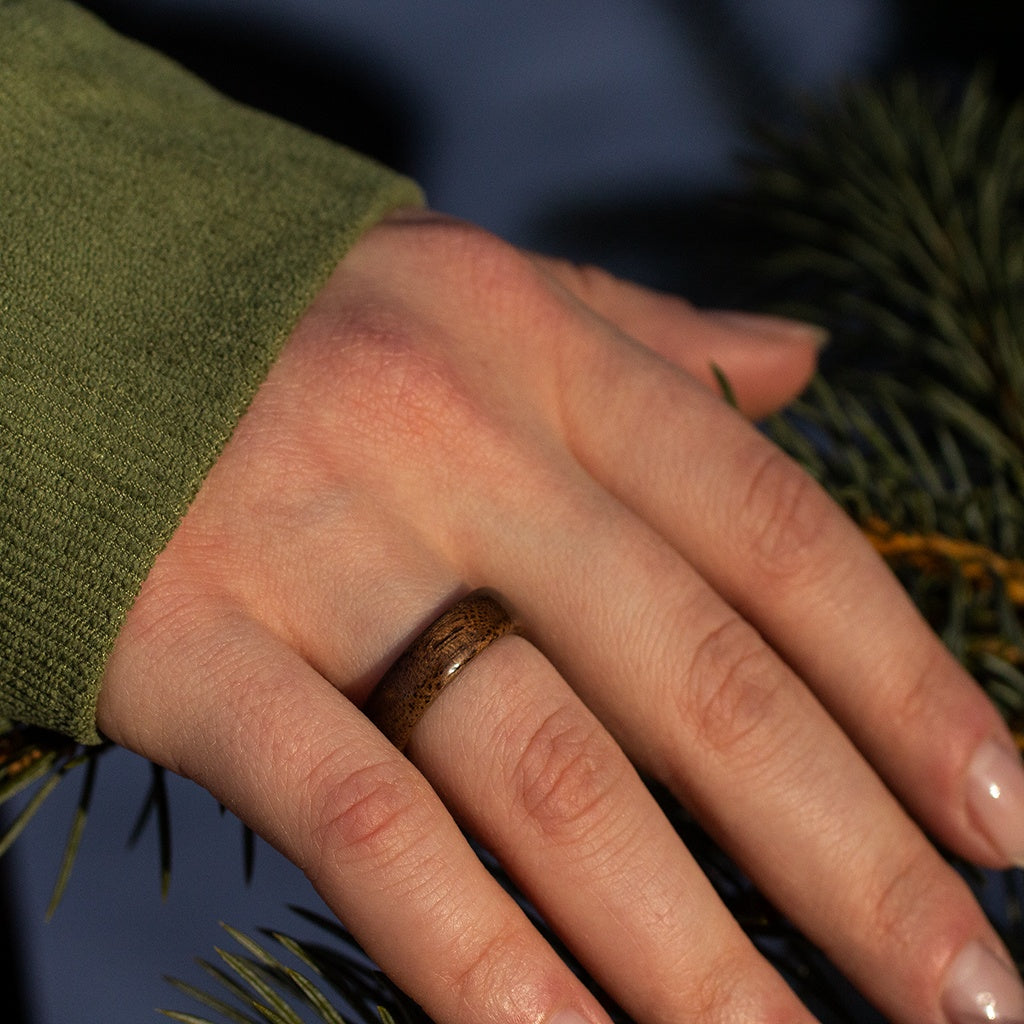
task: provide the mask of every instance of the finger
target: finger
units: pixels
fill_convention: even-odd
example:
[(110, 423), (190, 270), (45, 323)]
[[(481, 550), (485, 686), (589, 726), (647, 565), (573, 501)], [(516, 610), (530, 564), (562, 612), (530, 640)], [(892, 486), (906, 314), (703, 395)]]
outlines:
[[(1006, 953), (961, 879), (947, 866), (821, 705), (755, 632), (672, 549), (622, 507), (593, 498), (585, 507), (553, 493), (546, 505), (550, 518), (540, 525), (527, 509), (510, 505), (501, 516), (507, 547), (477, 554), (502, 580), (532, 635), (635, 760), (669, 785), (767, 893), (891, 1019), (914, 1024), (959, 1018), (944, 1016), (948, 1007), (979, 996), (994, 975), (1003, 980), (1004, 1000), (1024, 1010), (1024, 995), (1006, 966)], [(536, 583), (519, 564), (528, 549), (561, 584), (556, 595)], [(956, 970), (975, 949), (985, 950), (991, 973), (960, 976)], [(585, 531), (586, 547), (574, 542)]]
[[(574, 429), (578, 454), (592, 473), (672, 543), (729, 603), (751, 621), (817, 694), (913, 811), (948, 845), (983, 864), (1004, 865), (1024, 856), (1024, 819), (1019, 814), (1024, 783), (1010, 737), (992, 706), (923, 622), (910, 600), (854, 526), (806, 475), (737, 416), (655, 360), (619, 345), (607, 348), (608, 362), (571, 396), (570, 422), (588, 426)], [(998, 783), (1003, 799), (992, 799), (989, 783)]]
[(732, 1021), (747, 1019), (811, 1020), (782, 980), (757, 953), (694, 862), (622, 752), (545, 659), (526, 641), (513, 636), (494, 644), (474, 660), (438, 698), (414, 729), (408, 751), (469, 830), (491, 850), (587, 969), (635, 1020)]
[(536, 256), (537, 264), (582, 303), (629, 336), (685, 370), (717, 394), (721, 386), (712, 368), (717, 368), (725, 375), (743, 412), (754, 419), (779, 409), (799, 394), (808, 383), (828, 334), (818, 327), (780, 317), (725, 311), (700, 311), (682, 299), (625, 282), (597, 268)]
[[(147, 625), (131, 619), (108, 666), (101, 699), (100, 723), (117, 741), (130, 743), (173, 770), (195, 779), (305, 871), (320, 894), (388, 975), (438, 1021), (569, 1024), (607, 1024), (607, 1017), (530, 923), (522, 911), (485, 870), (427, 782), (330, 683), (244, 617), (225, 615), (222, 608), (191, 606), (187, 633), (162, 623), (145, 647), (131, 642), (131, 633)], [(138, 678), (146, 678), (151, 716), (136, 716), (134, 721), (177, 722), (173, 733), (124, 733), (107, 711)]]

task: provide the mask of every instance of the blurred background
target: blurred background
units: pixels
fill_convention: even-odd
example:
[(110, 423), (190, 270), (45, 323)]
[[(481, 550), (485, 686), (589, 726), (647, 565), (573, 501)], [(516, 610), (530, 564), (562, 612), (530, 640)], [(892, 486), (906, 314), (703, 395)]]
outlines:
[[(1021, 8), (998, 0), (615, 0), (91, 0), (86, 4), (124, 33), (153, 44), (233, 96), (362, 150), (418, 179), (434, 207), (475, 221), (518, 244), (594, 264), (708, 304), (744, 303), (745, 230), (724, 214), (720, 198), (743, 185), (740, 157), (754, 147), (753, 124), (790, 122), (803, 95), (825, 98), (844, 80), (886, 76), (894, 69), (914, 68), (945, 78), (960, 78), (984, 60), (1008, 95), (1021, 91)], [(155, 830), (128, 851), (126, 841), (150, 781), (145, 763), (118, 752), (103, 760), (91, 819), (67, 895), (51, 923), (43, 920), (77, 795), (74, 780), (46, 806), (1, 865), (0, 941), (8, 945), (0, 1019), (15, 1024), (120, 1024), (149, 1020), (156, 1006), (193, 1009), (161, 979), (166, 972), (197, 979), (189, 961), (224, 941), (221, 919), (246, 930), (262, 925), (301, 931), (286, 905), (320, 906), (298, 871), (260, 844), (251, 885), (243, 881), (241, 828), (193, 785), (172, 779), (174, 866), (169, 898), (161, 902)]]

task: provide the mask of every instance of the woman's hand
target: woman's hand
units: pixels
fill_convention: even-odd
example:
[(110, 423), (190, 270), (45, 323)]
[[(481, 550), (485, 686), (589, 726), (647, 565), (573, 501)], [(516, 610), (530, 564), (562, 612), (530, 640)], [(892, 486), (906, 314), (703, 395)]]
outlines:
[[(1024, 997), (1000, 943), (964, 885), (922, 835), (925, 828), (962, 855), (993, 867), (1024, 858), (1024, 782), (1011, 741), (993, 709), (929, 631), (857, 531), (815, 485), (716, 395), (710, 363), (724, 369), (748, 415), (776, 408), (803, 387), (815, 362), (814, 336), (784, 322), (707, 314), (592, 272), (521, 254), (479, 230), (426, 213), (400, 213), (370, 231), (345, 259), (301, 323), (138, 597), (107, 668), (98, 720), (107, 736), (200, 783), (296, 862), (383, 968), (439, 1022), (597, 1024), (604, 1014), (475, 858), (456, 821), (493, 850), (595, 977), (638, 1021), (798, 1021), (808, 1014), (742, 934), (648, 794), (633, 765), (669, 786), (760, 885), (892, 1020), (910, 1023), (1024, 1018)], [(531, 638), (506, 637), (485, 650), (432, 705), (401, 756), (359, 711), (374, 684), (411, 639), (458, 596), (480, 586), (500, 594)]]

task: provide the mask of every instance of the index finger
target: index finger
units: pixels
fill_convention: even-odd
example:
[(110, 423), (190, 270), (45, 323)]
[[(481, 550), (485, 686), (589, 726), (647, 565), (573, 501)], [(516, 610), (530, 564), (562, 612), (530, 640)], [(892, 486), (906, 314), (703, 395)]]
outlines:
[(740, 417), (657, 357), (614, 341), (588, 353), (586, 387), (566, 381), (566, 417), (575, 455), (595, 478), (658, 531), (796, 670), (910, 809), (945, 844), (980, 863), (997, 866), (1020, 861), (1024, 849), (1024, 777), (1009, 734), (992, 705), (930, 630), (904, 591), (854, 525), (807, 474)]

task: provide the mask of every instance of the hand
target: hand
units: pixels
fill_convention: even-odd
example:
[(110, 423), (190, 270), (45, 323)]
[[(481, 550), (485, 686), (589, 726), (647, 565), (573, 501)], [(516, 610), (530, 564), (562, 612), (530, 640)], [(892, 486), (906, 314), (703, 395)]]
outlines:
[[(709, 363), (723, 367), (748, 415), (769, 411), (799, 391), (814, 367), (814, 338), (788, 323), (711, 315), (591, 271), (521, 254), (479, 230), (423, 212), (397, 214), (362, 237), (308, 311), (138, 597), (106, 669), (98, 722), (109, 737), (198, 782), (296, 862), (381, 966), (439, 1022), (599, 1024), (604, 1014), (474, 857), (456, 820), (492, 849), (596, 978), (639, 1021), (804, 1020), (808, 1015), (732, 920), (643, 786), (633, 765), (669, 786), (761, 886), (892, 1020), (916, 1024), (982, 1019), (989, 991), (997, 1019), (1024, 1017), (1024, 999), (1003, 949), (969, 892), (921, 833), (926, 828), (960, 854), (994, 867), (1024, 855), (1024, 826), (1011, 815), (1024, 789), (1011, 741), (993, 709), (947, 654), (855, 529), (815, 486), (716, 394)], [(358, 711), (376, 681), (413, 637), (460, 594), (483, 585), (499, 593), (529, 632), (491, 645), (444, 691), (415, 729), (404, 759)]]

